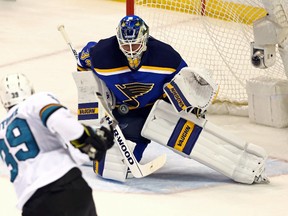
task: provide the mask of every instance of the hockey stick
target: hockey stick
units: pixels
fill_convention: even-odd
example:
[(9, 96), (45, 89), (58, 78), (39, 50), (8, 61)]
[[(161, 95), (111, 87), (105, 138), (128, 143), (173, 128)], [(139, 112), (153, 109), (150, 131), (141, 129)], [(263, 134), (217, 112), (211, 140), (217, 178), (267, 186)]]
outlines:
[[(117, 122), (112, 113), (110, 108), (107, 105), (101, 93), (95, 91), (95, 101), (97, 100), (99, 104), (101, 104), (106, 114), (105, 120), (106, 120), (108, 124), (113, 126), (114, 128), (114, 134), (115, 140), (125, 160), (126, 165), (128, 166), (130, 170), (134, 177), (139, 178), (141, 178), (147, 176), (151, 174), (160, 168), (165, 164), (166, 160), (166, 156), (165, 154), (158, 157), (152, 161), (142, 165), (142, 164), (138, 163), (134, 155), (129, 148), (129, 147), (125, 138)], [(73, 47), (71, 42), (64, 28), (64, 25), (59, 25), (58, 29), (61, 33), (63, 37), (73, 53), (77, 61), (78, 61), (78, 56), (77, 52)]]
[(114, 135), (116, 143), (117, 143), (124, 158), (126, 158), (126, 161), (129, 168), (134, 177), (139, 178), (144, 177), (151, 174), (160, 168), (165, 164), (166, 160), (166, 155), (164, 154), (149, 162), (143, 165), (137, 162), (137, 161), (134, 155), (130, 150), (126, 140), (119, 126), (117, 120), (116, 122), (110, 110), (106, 104), (103, 97), (100, 93), (96, 93), (96, 95), (99, 101), (104, 109), (106, 113), (106, 115), (105, 119), (109, 125), (114, 125)]
[(71, 41), (68, 36), (65, 30), (64, 25), (59, 25), (57, 29), (59, 30), (62, 35), (67, 44), (70, 48), (73, 54), (76, 59), (77, 62), (78, 60), (78, 56), (77, 52), (73, 47)]

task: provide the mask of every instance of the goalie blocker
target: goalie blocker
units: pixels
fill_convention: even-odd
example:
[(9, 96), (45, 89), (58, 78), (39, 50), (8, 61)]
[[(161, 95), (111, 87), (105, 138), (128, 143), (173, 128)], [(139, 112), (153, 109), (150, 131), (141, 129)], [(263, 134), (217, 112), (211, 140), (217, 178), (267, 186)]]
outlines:
[(176, 113), (170, 104), (162, 100), (158, 100), (154, 105), (148, 117), (142, 130), (142, 136), (152, 140), (169, 148), (181, 155), (195, 160), (221, 173), (237, 182), (248, 184), (257, 183), (268, 183), (269, 181), (264, 172), (265, 168), (264, 167), (267, 155), (264, 149), (258, 146), (241, 139), (231, 134), (203, 118), (197, 118), (194, 114), (184, 112)]

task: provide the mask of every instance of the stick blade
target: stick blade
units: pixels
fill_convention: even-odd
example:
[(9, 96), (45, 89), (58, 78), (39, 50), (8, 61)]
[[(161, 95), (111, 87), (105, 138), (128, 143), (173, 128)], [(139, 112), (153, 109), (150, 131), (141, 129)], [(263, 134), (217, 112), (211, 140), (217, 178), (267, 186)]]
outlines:
[(143, 164), (138, 165), (141, 167), (141, 174), (140, 172), (136, 172), (132, 173), (135, 178), (141, 178), (149, 175), (153, 173), (162, 167), (163, 167), (166, 162), (167, 158), (166, 154), (162, 154), (164, 155), (159, 156), (155, 159), (152, 161), (151, 161), (146, 164), (142, 165)]

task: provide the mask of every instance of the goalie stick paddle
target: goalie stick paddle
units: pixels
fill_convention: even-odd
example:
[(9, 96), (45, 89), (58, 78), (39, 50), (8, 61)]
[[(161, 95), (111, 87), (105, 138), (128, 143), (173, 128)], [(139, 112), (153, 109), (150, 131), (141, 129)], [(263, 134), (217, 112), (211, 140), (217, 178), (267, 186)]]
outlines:
[[(130, 170), (134, 177), (139, 178), (141, 178), (149, 175), (153, 173), (160, 168), (166, 163), (166, 153), (145, 164), (139, 164), (134, 155), (131, 151), (123, 134), (120, 127), (119, 126), (111, 111), (111, 109), (107, 106), (103, 97), (100, 93), (96, 92), (95, 93), (95, 97), (102, 106), (105, 111), (106, 115), (105, 119), (109, 125), (112, 125), (114, 129), (114, 134), (115, 140), (125, 160), (126, 165), (128, 166)], [(58, 29), (66, 42), (70, 49), (73, 53), (77, 61), (78, 61), (78, 56), (77, 52), (73, 47), (71, 42), (65, 30), (64, 25), (59, 25)]]

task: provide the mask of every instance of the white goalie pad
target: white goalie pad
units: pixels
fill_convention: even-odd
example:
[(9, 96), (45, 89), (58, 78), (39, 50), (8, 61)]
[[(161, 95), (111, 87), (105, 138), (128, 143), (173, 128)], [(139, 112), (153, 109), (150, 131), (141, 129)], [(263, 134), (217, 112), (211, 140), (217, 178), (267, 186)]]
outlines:
[(211, 72), (206, 69), (202, 68), (197, 68), (185, 67), (168, 83), (164, 85), (164, 90), (176, 111), (179, 112), (183, 110), (186, 111), (190, 110), (194, 108), (199, 108), (203, 112), (205, 111), (215, 98), (218, 90), (218, 86), (212, 78), (211, 76)]
[(99, 92), (104, 95), (105, 101), (109, 107), (114, 108), (115, 104), (115, 98), (112, 92), (107, 88), (105, 83), (96, 76), (94, 75), (92, 71), (88, 71), (78, 72), (78, 71), (72, 73), (75, 82), (78, 90), (78, 119), (80, 122), (90, 126), (100, 126), (101, 119), (105, 117), (105, 112), (101, 106), (98, 102), (96, 97), (94, 93)]
[(264, 172), (264, 166), (267, 155), (264, 149), (231, 134), (210, 122), (202, 118), (198, 118), (194, 115), (190, 113), (176, 113), (170, 104), (162, 100), (158, 100), (153, 107), (146, 121), (141, 134), (145, 137), (170, 148), (171, 149), (182, 156), (191, 158), (221, 173), (237, 182), (251, 184), (254, 182), (269, 182)]
[[(117, 145), (113, 145), (106, 153), (104, 159), (99, 162), (97, 161), (93, 162), (93, 166), (94, 172), (103, 178), (121, 182), (126, 182), (127, 176), (129, 173), (129, 178), (133, 177), (132, 176), (128, 171), (128, 166), (125, 164), (123, 156), (120, 151)], [(128, 140), (127, 139), (127, 143), (128, 143), (131, 150), (132, 152), (134, 149), (136, 144)]]

